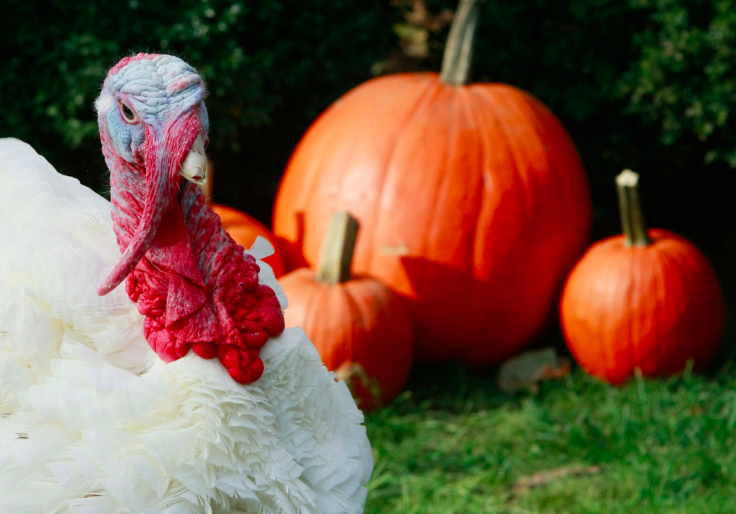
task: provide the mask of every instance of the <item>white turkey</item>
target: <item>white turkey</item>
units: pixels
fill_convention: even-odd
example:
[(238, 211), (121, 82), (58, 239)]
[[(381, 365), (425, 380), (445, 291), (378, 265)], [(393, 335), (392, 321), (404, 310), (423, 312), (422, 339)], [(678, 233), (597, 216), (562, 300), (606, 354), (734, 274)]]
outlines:
[(248, 253), (223, 231), (196, 184), (203, 179), (208, 123), (202, 80), (195, 70), (175, 56), (140, 54), (124, 59), (110, 70), (96, 104), (103, 150), (111, 176), (111, 203), (70, 178), (59, 174), (28, 145), (10, 138), (0, 142), (0, 513), (28, 514), (351, 513), (362, 513), (373, 462), (362, 416), (344, 383), (336, 382), (301, 329), (283, 329), (284, 297), (268, 265), (254, 259), (268, 255), (268, 244), (260, 239)]

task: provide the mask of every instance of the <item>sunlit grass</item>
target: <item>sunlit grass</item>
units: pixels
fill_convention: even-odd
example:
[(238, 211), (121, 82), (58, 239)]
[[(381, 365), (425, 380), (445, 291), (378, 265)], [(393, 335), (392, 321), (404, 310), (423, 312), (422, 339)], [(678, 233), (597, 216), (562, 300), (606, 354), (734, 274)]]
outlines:
[[(642, 513), (735, 513), (736, 505), (736, 367), (729, 363), (709, 377), (688, 375), (668, 380), (636, 380), (621, 388), (604, 385), (578, 369), (565, 379), (543, 384), (540, 393), (512, 398), (497, 390), (494, 375), (480, 376), (456, 366), (416, 368), (405, 394), (387, 409), (367, 417), (368, 432), (374, 450), (375, 470), (371, 479), (366, 513)], [(600, 465), (600, 472), (558, 478), (534, 488), (513, 488), (519, 479), (543, 471), (575, 466), (586, 467)]]

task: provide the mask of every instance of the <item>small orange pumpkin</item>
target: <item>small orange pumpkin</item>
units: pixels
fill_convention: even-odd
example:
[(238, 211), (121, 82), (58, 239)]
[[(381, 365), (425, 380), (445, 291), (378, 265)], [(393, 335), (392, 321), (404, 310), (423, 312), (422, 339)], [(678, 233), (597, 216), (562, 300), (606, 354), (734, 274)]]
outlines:
[(238, 244), (246, 249), (250, 248), (258, 236), (262, 236), (270, 242), (274, 249), (274, 253), (263, 259), (273, 270), (276, 277), (282, 276), (286, 271), (283, 257), (274, 235), (269, 231), (267, 227), (249, 215), (231, 207), (211, 203), (214, 174), (214, 165), (210, 158), (207, 159), (206, 179), (200, 186), (204, 194), (207, 203), (220, 218), (222, 226), (234, 240)]
[(617, 179), (624, 234), (606, 239), (593, 245), (574, 268), (565, 285), (560, 306), (561, 323), (565, 338), (576, 360), (591, 374), (611, 383), (620, 384), (640, 369), (642, 375), (649, 377), (675, 374), (683, 370), (692, 358), (694, 370), (702, 370), (711, 362), (724, 335), (726, 324), (726, 307), (719, 283), (708, 261), (696, 247), (679, 235), (660, 229), (644, 230), (637, 190), (638, 175), (626, 169)]
[(271, 266), (276, 277), (282, 276), (285, 272), (285, 267), (282, 255), (274, 235), (261, 223), (251, 216), (236, 209), (221, 205), (209, 203), (209, 205), (220, 218), (222, 226), (237, 243), (246, 249), (250, 248), (258, 236), (262, 236), (268, 240), (274, 248), (274, 253), (262, 260)]
[(358, 227), (357, 221), (344, 211), (333, 214), (323, 248), (318, 273), (308, 268), (299, 269), (284, 276), (279, 281), (290, 303), (284, 314), (287, 327), (301, 326), (315, 345), (328, 369), (337, 371), (339, 378), (346, 380), (360, 408), (364, 410), (372, 410), (389, 402), (400, 393), (408, 377), (413, 357), (413, 331), (410, 316), (403, 302), (387, 286), (375, 279), (367, 277), (350, 278), (350, 268)]

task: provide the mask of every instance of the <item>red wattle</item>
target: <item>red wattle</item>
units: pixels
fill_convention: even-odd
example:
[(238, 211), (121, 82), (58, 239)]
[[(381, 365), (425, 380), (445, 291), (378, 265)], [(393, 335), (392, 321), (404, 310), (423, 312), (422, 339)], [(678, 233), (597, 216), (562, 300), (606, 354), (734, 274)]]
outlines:
[(264, 370), (259, 351), (271, 336), (277, 336), (284, 331), (284, 320), (280, 305), (272, 289), (258, 282), (258, 265), (221, 227), (218, 216), (205, 204), (203, 195), (196, 185), (183, 181), (178, 175), (181, 164), (200, 129), (197, 117), (192, 113), (163, 127), (161, 132), (147, 130), (146, 166), (134, 165), (117, 156), (107, 134), (102, 133), (103, 149), (111, 174), (112, 217), (119, 245), (123, 253), (133, 244), (145, 251), (141, 256), (128, 254), (127, 264), (118, 264), (117, 271), (135, 262), (135, 266), (126, 278), (126, 291), (144, 317), (144, 334), (151, 348), (167, 363), (185, 356), (191, 347), (197, 356), (208, 359), (218, 357), (235, 381), (246, 384), (257, 380)]
[(258, 356), (259, 351), (230, 345), (225, 346), (218, 346), (217, 350), (219, 359), (226, 368), (231, 376), (237, 381), (244, 384), (251, 383), (256, 380), (262, 375), (264, 368), (263, 362)]

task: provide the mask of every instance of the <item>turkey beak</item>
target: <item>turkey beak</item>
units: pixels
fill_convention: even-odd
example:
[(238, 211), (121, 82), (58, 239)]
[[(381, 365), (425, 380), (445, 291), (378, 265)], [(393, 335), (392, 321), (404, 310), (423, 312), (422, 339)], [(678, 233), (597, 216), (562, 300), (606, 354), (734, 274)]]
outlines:
[(199, 186), (203, 186), (206, 182), (207, 162), (205, 154), (205, 138), (200, 133), (195, 140), (182, 165), (179, 173), (187, 180)]
[[(194, 147), (195, 141), (201, 137), (201, 125), (195, 112), (190, 112), (162, 126), (146, 126), (146, 152), (145, 156), (146, 194), (144, 208), (135, 234), (125, 251), (121, 259), (97, 291), (98, 295), (103, 296), (115, 289), (133, 270), (151, 246), (167, 209), (174, 200), (180, 184), (179, 174), (193, 181), (197, 173), (205, 174), (207, 164), (199, 165), (199, 153)], [(204, 140), (201, 139), (201, 155), (204, 160)]]

